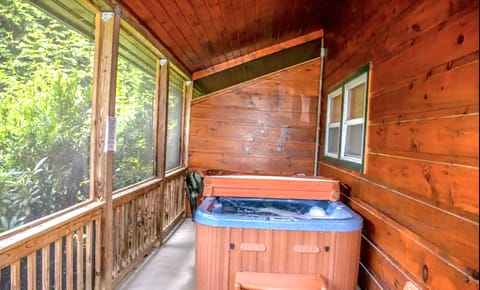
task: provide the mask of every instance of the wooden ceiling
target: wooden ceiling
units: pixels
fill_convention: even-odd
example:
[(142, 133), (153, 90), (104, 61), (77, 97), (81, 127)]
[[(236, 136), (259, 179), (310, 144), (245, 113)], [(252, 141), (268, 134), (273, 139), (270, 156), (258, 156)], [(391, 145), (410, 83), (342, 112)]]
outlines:
[(159, 40), (193, 76), (195, 80), (200, 79), (269, 54), (277, 52), (299, 44), (306, 43), (322, 36), (322, 20), (333, 1), (323, 0), (141, 0), (120, 0), (119, 4), (131, 14)]

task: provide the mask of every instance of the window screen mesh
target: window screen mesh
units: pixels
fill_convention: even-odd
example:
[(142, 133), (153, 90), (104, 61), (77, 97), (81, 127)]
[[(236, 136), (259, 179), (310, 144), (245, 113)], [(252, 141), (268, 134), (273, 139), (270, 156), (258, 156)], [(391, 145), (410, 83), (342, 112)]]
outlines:
[(169, 81), (168, 104), (167, 144), (166, 157), (166, 168), (167, 170), (175, 168), (181, 165), (181, 155), (182, 129), (183, 103), (184, 95), (183, 91), (185, 80), (180, 74), (173, 69), (169, 69)]

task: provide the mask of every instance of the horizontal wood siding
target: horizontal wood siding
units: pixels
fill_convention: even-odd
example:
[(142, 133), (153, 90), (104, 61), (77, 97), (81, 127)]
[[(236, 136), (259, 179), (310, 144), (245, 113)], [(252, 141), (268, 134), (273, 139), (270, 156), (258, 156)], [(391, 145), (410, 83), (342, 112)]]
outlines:
[[(339, 82), (366, 63), (371, 63), (366, 146), (364, 173), (359, 173), (334, 164), (320, 157), (319, 174), (335, 178), (351, 186), (351, 194), (344, 197), (346, 202), (364, 218), (359, 285), (364, 289), (403, 289), (408, 284), (416, 285), (420, 289), (478, 289), (479, 253), (479, 124), (478, 1), (371, 1), (367, 2), (351, 0), (344, 7), (344, 13), (326, 29), (327, 60), (325, 64), (324, 95)], [(325, 97), (322, 104), (321, 137), (320, 153), (324, 150), (326, 104)]]
[(192, 102), (191, 114), (189, 154), (189, 166), (193, 168), (228, 170), (243, 172), (279, 175), (290, 175), (300, 172), (313, 174), (315, 142), (315, 130), (318, 93), (320, 59), (312, 61), (218, 92)]

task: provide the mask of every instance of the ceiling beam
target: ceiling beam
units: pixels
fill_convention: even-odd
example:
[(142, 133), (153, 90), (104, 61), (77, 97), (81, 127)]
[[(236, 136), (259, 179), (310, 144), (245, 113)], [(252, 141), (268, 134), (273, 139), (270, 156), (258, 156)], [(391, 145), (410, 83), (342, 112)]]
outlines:
[(302, 36), (297, 37), (274, 45), (260, 49), (256, 51), (247, 54), (224, 62), (207, 68), (202, 70), (197, 71), (192, 74), (192, 79), (197, 80), (225, 70), (244, 63), (252, 61), (257, 59), (274, 53), (279, 52), (292, 47), (303, 44), (307, 42), (321, 38), (324, 34), (323, 29), (320, 29)]

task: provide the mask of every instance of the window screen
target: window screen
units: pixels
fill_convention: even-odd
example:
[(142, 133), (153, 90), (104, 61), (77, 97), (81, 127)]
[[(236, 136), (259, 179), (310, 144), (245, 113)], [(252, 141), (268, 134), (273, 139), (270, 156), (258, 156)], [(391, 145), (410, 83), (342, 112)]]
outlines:
[(136, 39), (121, 29), (117, 72), (116, 105), (117, 132), (116, 147), (114, 154), (114, 189), (116, 190), (150, 178), (154, 176), (154, 134), (153, 119), (155, 95), (156, 73), (155, 67), (156, 63), (155, 57)]
[(167, 137), (166, 164), (166, 169), (169, 170), (181, 166), (181, 157), (182, 135), (183, 131), (182, 129), (183, 115), (184, 93), (184, 85), (186, 80), (177, 72), (173, 69), (169, 69), (169, 81), (168, 104), (168, 114)]
[(0, 7), (0, 232), (7, 230), (66, 208), (88, 199), (89, 183), (89, 160), (91, 116), (91, 101), (93, 82), (94, 43), (93, 38), (95, 14), (79, 3), (71, 0), (71, 5), (63, 6), (61, 2), (40, 1), (34, 6), (29, 1), (2, 0)]

